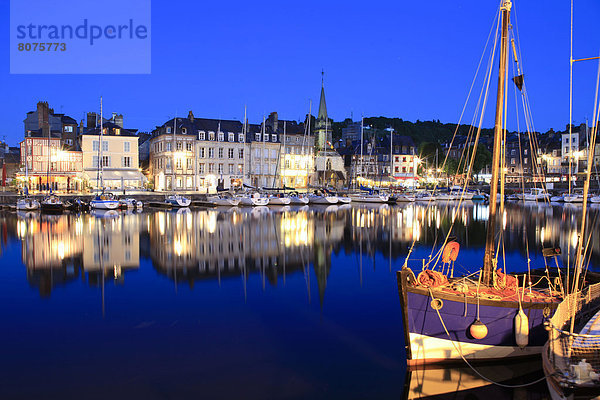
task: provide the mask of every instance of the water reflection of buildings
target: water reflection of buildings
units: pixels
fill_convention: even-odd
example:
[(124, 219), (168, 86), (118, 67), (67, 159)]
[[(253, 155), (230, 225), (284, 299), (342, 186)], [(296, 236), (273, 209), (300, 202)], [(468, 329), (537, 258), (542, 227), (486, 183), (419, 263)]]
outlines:
[(333, 244), (339, 244), (343, 235), (345, 222), (339, 219), (337, 213), (320, 213), (318, 218), (305, 209), (274, 211), (256, 209), (223, 212), (219, 210), (206, 210), (191, 212), (157, 212), (151, 215), (149, 224), (151, 256), (156, 269), (176, 281), (186, 281), (191, 285), (198, 279), (220, 279), (232, 276), (242, 276), (245, 282), (250, 273), (260, 273), (263, 283), (277, 284), (279, 280), (285, 280), (286, 275), (300, 271), (307, 274), (309, 266), (313, 265), (321, 293), (324, 289), (330, 266), (330, 256)]
[[(422, 249), (438, 248), (448, 234), (454, 236), (463, 248), (480, 251), (484, 246), (487, 205), (467, 203), (458, 210), (454, 203), (414, 204), (392, 206), (354, 205), (350, 207), (259, 209), (159, 211), (141, 214), (119, 214), (114, 218), (99, 218), (89, 215), (44, 216), (36, 213), (18, 214), (14, 226), (22, 244), (21, 252), (29, 282), (44, 295), (49, 294), (53, 287), (84, 277), (90, 285), (98, 285), (106, 280), (122, 282), (126, 270), (139, 268), (140, 257), (150, 257), (157, 271), (175, 281), (191, 284), (200, 280), (242, 276), (245, 288), (250, 274), (259, 274), (263, 286), (284, 283), (287, 275), (301, 273), (306, 277), (308, 292), (315, 277), (322, 301), (332, 265), (332, 258), (341, 251), (352, 256), (352, 264), (340, 264), (335, 268), (358, 268), (361, 281), (363, 256), (375, 258), (377, 254), (389, 259), (389, 270), (400, 268), (413, 243)], [(525, 267), (528, 256), (540, 255), (542, 247), (559, 246), (563, 249), (562, 263), (566, 264), (567, 258), (576, 244), (582, 208), (539, 204), (528, 205), (508, 203), (499, 222), (506, 252), (520, 253)], [(597, 237), (590, 242), (593, 263), (598, 258), (600, 243)], [(598, 209), (590, 207), (590, 225), (597, 229)]]
[(107, 219), (96, 218), (89, 215), (41, 215), (37, 213), (19, 213), (17, 221), (17, 235), (22, 240), (21, 252), (22, 260), (27, 269), (27, 278), (31, 285), (38, 287), (41, 295), (49, 295), (54, 287), (77, 279), (81, 276), (87, 276), (89, 283), (95, 285), (104, 279), (122, 280), (122, 274), (125, 269), (139, 267), (139, 215), (119, 215), (115, 218)]

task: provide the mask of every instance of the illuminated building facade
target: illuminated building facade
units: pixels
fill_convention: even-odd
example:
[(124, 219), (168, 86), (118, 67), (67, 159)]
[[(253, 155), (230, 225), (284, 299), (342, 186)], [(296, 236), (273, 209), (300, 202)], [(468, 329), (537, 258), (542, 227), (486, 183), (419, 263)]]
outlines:
[[(109, 189), (139, 189), (143, 187), (146, 179), (139, 170), (138, 137), (134, 130), (125, 129), (115, 123), (108, 121), (102, 125), (103, 132), (101, 138), (99, 126), (85, 130), (79, 139), (83, 157), (83, 171), (90, 187), (94, 189), (99, 189), (103, 187)], [(102, 170), (102, 176), (99, 175)]]
[(246, 138), (242, 132), (242, 123), (238, 121), (195, 118), (191, 110), (186, 118), (175, 118), (168, 121), (154, 130), (150, 142), (150, 174), (153, 179), (154, 189), (158, 191), (199, 191), (207, 193), (214, 193), (217, 188), (229, 189), (242, 186), (245, 172), (245, 146)]

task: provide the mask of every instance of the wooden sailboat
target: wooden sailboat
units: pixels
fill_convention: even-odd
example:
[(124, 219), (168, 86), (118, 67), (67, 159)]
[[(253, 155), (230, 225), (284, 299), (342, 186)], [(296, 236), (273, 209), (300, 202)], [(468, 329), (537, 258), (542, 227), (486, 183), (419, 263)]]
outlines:
[[(532, 289), (531, 284), (526, 290), (518, 279), (504, 274), (497, 266), (495, 254), (496, 244), (496, 224), (498, 205), (496, 201), (490, 201), (484, 260), (478, 279), (453, 278), (453, 264), (458, 254), (458, 243), (446, 240), (438, 255), (428, 261), (423, 261), (423, 271), (416, 276), (406, 264), (397, 275), (404, 325), (406, 350), (409, 366), (438, 363), (503, 359), (539, 355), (548, 336), (542, 323), (557, 307), (559, 300), (553, 291)], [(504, 0), (501, 6), (500, 62), (496, 106), (490, 199), (497, 199), (501, 164), (500, 160), (503, 141), (503, 115), (505, 80), (508, 51), (508, 31), (510, 23), (511, 0)], [(447, 274), (433, 269), (440, 260)]]

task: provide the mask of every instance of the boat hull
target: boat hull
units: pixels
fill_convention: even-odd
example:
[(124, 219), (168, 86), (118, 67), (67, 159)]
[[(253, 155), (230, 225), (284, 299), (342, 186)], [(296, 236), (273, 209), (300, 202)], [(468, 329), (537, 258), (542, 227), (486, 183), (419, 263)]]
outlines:
[[(449, 294), (414, 286), (409, 281), (409, 271), (398, 271), (398, 282), (403, 313), (406, 345), (409, 365), (440, 364), (461, 362), (463, 357), (470, 361), (482, 361), (539, 355), (547, 337), (543, 324), (545, 317), (556, 307), (556, 303), (539, 302), (531, 303), (523, 302), (523, 309), (529, 320), (529, 345), (522, 349), (517, 346), (515, 336), (515, 317), (518, 311), (518, 302), (485, 299), (480, 297), (479, 306), (475, 297), (466, 297), (462, 294)], [(469, 329), (471, 325), (477, 318), (479, 313), (479, 318), (488, 328), (488, 336), (479, 340), (470, 336)], [(432, 306), (433, 298), (442, 300), (442, 307), (437, 312)]]
[(309, 197), (309, 203), (312, 204), (330, 205), (337, 204), (339, 199), (335, 196), (311, 196), (313, 197)]
[(362, 203), (386, 203), (389, 201), (389, 197), (385, 195), (370, 195), (366, 194), (368, 195), (359, 195), (351, 196), (352, 201)]
[(309, 203), (309, 199), (306, 197), (291, 196), (290, 198), (289, 196), (290, 201), (290, 205), (305, 205)]
[(178, 198), (167, 198), (166, 203), (168, 203), (173, 207), (189, 207), (191, 203), (190, 199), (182, 197)]
[(36, 210), (40, 208), (40, 204), (37, 200), (31, 199), (20, 199), (19, 201), (18, 199), (16, 206), (17, 210), (32, 211)]
[(242, 206), (253, 206), (251, 207), (266, 206), (268, 203), (268, 199), (264, 197), (242, 197), (239, 204)]
[(209, 200), (216, 206), (227, 207), (234, 207), (239, 205), (240, 203), (240, 199), (224, 198), (214, 198)]
[(290, 203), (290, 199), (286, 197), (273, 197), (268, 199), (268, 205), (289, 205)]
[(117, 200), (92, 200), (90, 203), (90, 208), (100, 210), (115, 210), (119, 208), (119, 201)]

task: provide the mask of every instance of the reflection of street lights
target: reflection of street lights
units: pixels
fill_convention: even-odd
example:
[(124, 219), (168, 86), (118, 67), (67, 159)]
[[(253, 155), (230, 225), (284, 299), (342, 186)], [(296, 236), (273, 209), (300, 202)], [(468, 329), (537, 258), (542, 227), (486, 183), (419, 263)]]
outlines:
[(415, 189), (417, 176), (417, 172), (418, 166), (421, 162), (421, 160), (418, 156), (414, 156), (413, 159), (413, 190)]

